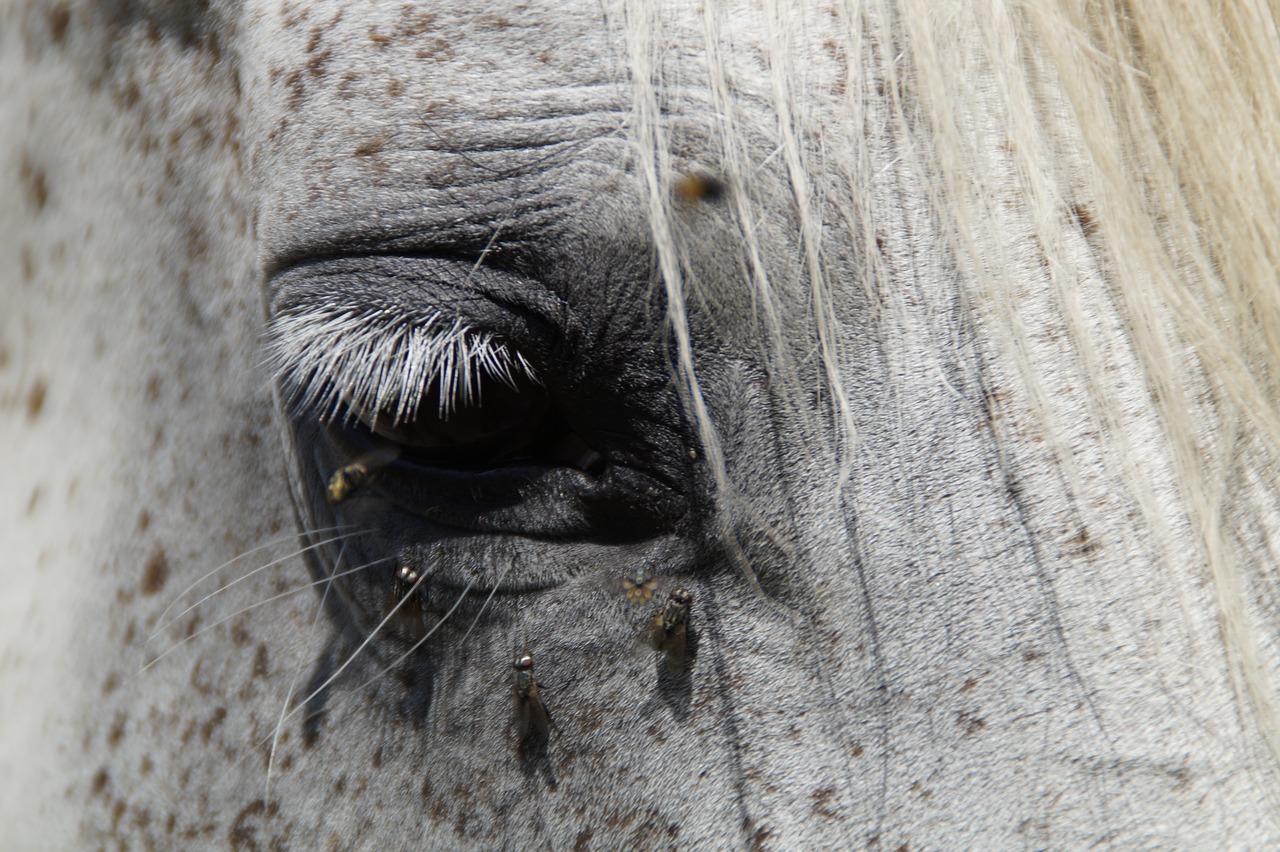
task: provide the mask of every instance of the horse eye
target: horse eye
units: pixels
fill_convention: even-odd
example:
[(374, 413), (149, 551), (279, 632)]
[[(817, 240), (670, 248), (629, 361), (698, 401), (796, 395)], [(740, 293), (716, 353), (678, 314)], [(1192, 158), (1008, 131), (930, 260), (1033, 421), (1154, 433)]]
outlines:
[(382, 441), (397, 445), (400, 461), (432, 467), (479, 468), (523, 462), (566, 464), (585, 470), (595, 468), (602, 459), (574, 432), (557, 410), (546, 390), (525, 376), (506, 381), (483, 375), (473, 386), (469, 398), (442, 407), (439, 386), (433, 385), (408, 417), (381, 410), (374, 418), (360, 417), (362, 426)]
[(384, 409), (372, 418), (361, 418), (365, 426), (377, 436), (400, 446), (406, 461), (416, 461), (433, 465), (474, 465), (516, 456), (534, 445), (547, 429), (551, 405), (545, 390), (526, 378), (518, 378), (509, 384), (486, 375), (475, 383), (468, 398), (442, 406), (439, 384), (433, 384), (413, 411), (398, 418)]

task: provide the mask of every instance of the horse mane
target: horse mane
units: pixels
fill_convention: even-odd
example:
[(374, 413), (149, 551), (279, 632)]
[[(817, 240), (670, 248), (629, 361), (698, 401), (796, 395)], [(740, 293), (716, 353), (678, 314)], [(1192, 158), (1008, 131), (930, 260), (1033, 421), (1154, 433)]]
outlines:
[[(886, 273), (871, 189), (886, 158), (869, 126), (892, 139), (897, 168), (928, 202), (927, 217), (952, 254), (967, 315), (1021, 380), (1022, 404), (1047, 436), (1070, 484), (1083, 477), (1063, 436), (1066, 423), (1086, 416), (1114, 445), (1108, 460), (1120, 469), (1156, 561), (1198, 559), (1212, 589), (1237, 697), (1273, 757), (1280, 757), (1277, 685), (1264, 634), (1274, 613), (1261, 610), (1275, 562), (1277, 504), (1273, 478), (1280, 455), (1280, 184), (1280, 83), (1274, 62), (1280, 43), (1273, 11), (1261, 4), (1090, 2), (940, 5), (932, 0), (895, 0), (804, 10), (773, 0), (732, 15), (758, 15), (759, 43), (733, 48), (733, 61), (749, 50), (766, 67), (772, 90), (751, 92), (776, 114), (773, 157), (783, 162), (796, 222), (795, 249), (804, 296), (772, 272), (758, 228), (767, 215), (748, 187), (732, 196), (762, 352), (772, 382), (807, 441), (827, 443), (840, 464), (829, 491), (835, 501), (860, 452), (841, 329), (850, 295)], [(681, 26), (702, 28), (720, 162), (731, 185), (753, 169), (746, 140), (759, 130), (733, 108), (731, 54), (720, 42), (724, 6), (706, 3), (701, 19), (674, 19), (648, 2), (632, 2), (624, 26), (636, 98), (630, 127), (646, 186), (683, 392), (697, 421), (710, 468), (729, 504), (750, 502), (735, 489), (702, 395), (685, 304), (718, 297), (701, 291), (688, 237), (679, 225), (681, 199), (666, 189), (681, 180), (678, 133), (665, 120), (660, 72), (664, 29)], [(1065, 410), (1053, 395), (1062, 365), (1027, 333), (1029, 312), (1048, 305), (1059, 313), (1059, 350), (1085, 385), (1090, 411)], [(1137, 395), (1109, 372), (1098, 353), (1118, 340), (1140, 379)], [(1123, 413), (1136, 405), (1150, 406), (1159, 430), (1153, 435), (1126, 435)], [(1172, 457), (1174, 482), (1165, 482), (1140, 461), (1154, 440)], [(785, 341), (798, 322), (811, 333), (811, 352), (799, 356)], [(1177, 530), (1188, 530), (1200, 553), (1178, 553)], [(801, 402), (817, 383), (829, 404), (817, 407)], [(740, 534), (740, 521), (725, 521), (726, 539)], [(862, 270), (861, 282), (839, 277), (851, 266)], [(1027, 297), (1029, 275), (1044, 290)], [(822, 189), (843, 182), (848, 194)]]

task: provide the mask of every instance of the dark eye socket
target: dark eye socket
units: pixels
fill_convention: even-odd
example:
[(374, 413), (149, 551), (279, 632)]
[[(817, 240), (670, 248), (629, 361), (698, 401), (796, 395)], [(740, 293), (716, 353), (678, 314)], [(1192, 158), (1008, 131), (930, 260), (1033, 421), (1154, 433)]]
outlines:
[(485, 375), (473, 384), (469, 398), (442, 407), (439, 385), (431, 386), (414, 411), (397, 419), (391, 412), (381, 411), (373, 418), (359, 417), (360, 426), (382, 442), (390, 442), (400, 450), (400, 462), (433, 468), (480, 469), (524, 463), (570, 465), (586, 470), (596, 467), (602, 460), (568, 424), (545, 389), (527, 377), (517, 376), (508, 381)]

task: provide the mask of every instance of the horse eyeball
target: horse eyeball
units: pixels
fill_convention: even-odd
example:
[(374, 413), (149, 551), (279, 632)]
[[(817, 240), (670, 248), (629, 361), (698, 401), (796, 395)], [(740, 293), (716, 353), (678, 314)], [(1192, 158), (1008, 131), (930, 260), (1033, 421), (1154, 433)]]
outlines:
[(374, 433), (409, 450), (459, 455), (466, 460), (478, 461), (489, 457), (518, 452), (537, 439), (543, 421), (550, 410), (550, 402), (544, 390), (530, 380), (516, 380), (513, 386), (489, 376), (480, 380), (470, 397), (460, 400), (441, 400), (439, 386), (434, 384), (409, 417), (396, 418), (382, 411), (367, 424)]

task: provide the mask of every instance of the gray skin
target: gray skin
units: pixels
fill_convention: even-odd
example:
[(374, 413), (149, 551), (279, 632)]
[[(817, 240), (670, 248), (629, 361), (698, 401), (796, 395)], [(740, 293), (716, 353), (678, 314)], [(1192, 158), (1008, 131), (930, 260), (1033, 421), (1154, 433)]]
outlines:
[[(846, 480), (837, 481), (830, 434), (830, 399), (793, 390), (820, 386), (793, 205), (765, 91), (762, 31), (726, 12), (739, 127), (757, 170), (728, 179), (729, 194), (677, 208), (701, 291), (690, 319), (697, 371), (737, 497), (726, 499), (670, 375), (673, 354), (633, 144), (622, 7), (556, 2), (199, 6), (139, 2), (9, 7), (3, 21), (3, 248), (14, 264), (0, 294), (6, 485), (6, 712), (4, 816), (20, 845), (163, 847), (793, 848), (1141, 845), (1277, 839), (1267, 760), (1241, 729), (1199, 562), (1163, 563), (1118, 480), (1111, 442), (1084, 419), (1062, 436), (1083, 475), (1065, 477), (982, 313), (966, 306), (948, 250), (908, 174), (867, 72), (869, 209), (881, 261), (868, 278), (864, 246), (836, 241), (825, 260), (836, 282), (840, 366), (860, 442)], [(281, 407), (262, 353), (269, 318), (308, 298), (359, 308), (392, 297), (407, 310), (439, 308), (502, 334), (539, 364), (552, 397), (621, 479), (601, 498), (582, 472), (545, 470), (479, 508), (468, 499), (416, 516), (386, 483), (330, 507), (323, 488), (341, 458), (316, 418)], [(720, 172), (697, 19), (669, 10), (662, 66), (676, 171)], [(764, 355), (730, 210), (735, 191), (770, 213), (756, 233), (780, 298), (791, 376)], [(423, 573), (427, 624), (476, 586), (432, 639), (401, 662), (415, 625), (381, 630), (352, 658), (386, 611), (396, 562)], [(673, 676), (643, 633), (671, 587), (692, 593), (686, 673)], [(553, 732), (530, 749), (517, 742), (513, 660), (531, 652)], [(1123, 419), (1162, 501), (1177, 500), (1149, 401), (1139, 390)], [(1064, 412), (1088, 405), (1051, 310), (1025, 310), (1064, 377), (1048, 394)], [(298, 557), (291, 533), (353, 523), (368, 532)], [(628, 604), (620, 582), (641, 564), (661, 580), (648, 606)], [(322, 588), (267, 601), (343, 567), (390, 559)], [(1141, 378), (1121, 349), (1102, 353), (1121, 385)], [(853, 198), (849, 175), (814, 171), (832, 198)], [(731, 529), (762, 587), (757, 591), (723, 544)], [(1186, 523), (1172, 520), (1168, 537), (1194, 554)], [(238, 554), (248, 554), (193, 591), (189, 585)], [(1031, 285), (1044, 274), (1034, 257), (1019, 257)]]

